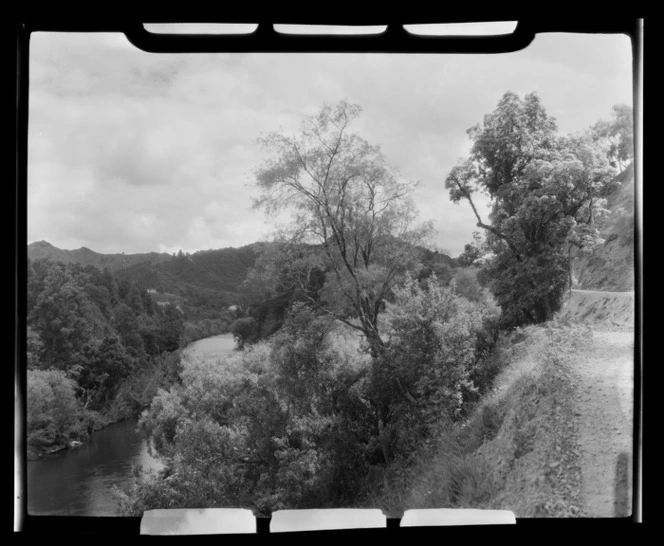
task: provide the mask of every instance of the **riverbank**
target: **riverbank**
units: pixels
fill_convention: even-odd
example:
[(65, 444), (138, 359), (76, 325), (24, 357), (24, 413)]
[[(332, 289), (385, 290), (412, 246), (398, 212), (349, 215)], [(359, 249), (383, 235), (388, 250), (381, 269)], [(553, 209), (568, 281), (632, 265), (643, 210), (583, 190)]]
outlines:
[(28, 513), (34, 515), (91, 516), (115, 516), (119, 514), (120, 499), (116, 492), (129, 490), (133, 483), (134, 468), (159, 469), (164, 465), (150, 454), (147, 443), (137, 429), (138, 419), (129, 419), (109, 426), (92, 434), (88, 440), (76, 449), (68, 449), (58, 454), (31, 461), (26, 464)]
[[(156, 394), (159, 387), (169, 388), (160, 382), (160, 377), (150, 377), (149, 370), (144, 370), (142, 389), (124, 389), (123, 398), (136, 401), (135, 394), (145, 394), (143, 402), (135, 406), (119, 403), (112, 405), (105, 414), (97, 414), (90, 431), (67, 440), (82, 442), (75, 447), (62, 441), (55, 445), (51, 444), (35, 457), (34, 449), (29, 455), (27, 467), (28, 481), (28, 505), (30, 514), (39, 515), (117, 516), (119, 507), (117, 491), (130, 490), (134, 483), (134, 467), (140, 466), (151, 469), (164, 467), (160, 461), (151, 457), (147, 442), (137, 429), (141, 413), (152, 402), (149, 393)], [(186, 354), (188, 359), (217, 359), (236, 350), (232, 334), (222, 334), (196, 341), (164, 359), (160, 368), (178, 372)]]
[[(40, 442), (27, 442), (26, 460), (34, 461), (46, 457), (60, 454), (74, 448), (71, 442), (81, 442), (76, 447), (88, 441), (91, 435), (109, 426), (131, 419), (138, 418), (149, 405), (160, 388), (168, 388), (177, 381), (183, 357), (209, 359), (215, 358), (222, 354), (229, 354), (237, 350), (233, 335), (228, 332), (193, 341), (182, 348), (165, 355), (148, 367), (137, 371), (119, 386), (117, 394), (108, 406), (99, 411), (92, 411), (81, 408), (75, 417), (71, 417), (69, 428), (72, 432), (65, 437), (58, 438), (55, 432), (50, 431), (48, 423), (44, 426), (45, 433), (41, 435)], [(55, 421), (52, 414), (49, 421)]]
[(168, 388), (178, 380), (181, 355), (181, 350), (161, 355), (142, 367), (135, 369), (116, 387), (116, 391), (111, 399), (102, 404), (98, 404), (94, 410), (85, 407), (81, 400), (76, 383), (59, 370), (27, 370), (28, 401), (25, 437), (27, 460), (37, 460), (45, 456), (56, 455), (88, 441), (91, 435), (109, 426), (133, 418), (138, 418), (144, 409), (148, 407), (160, 388)]
[(78, 439), (65, 442), (58, 443), (42, 450), (37, 450), (28, 445), (26, 452), (26, 457), (28, 461), (37, 461), (49, 457), (62, 455), (67, 452), (85, 445), (92, 435), (108, 427), (116, 424), (120, 424), (133, 419), (138, 420), (142, 411), (134, 415), (125, 416), (114, 419), (100, 417), (96, 425), (90, 429), (87, 435)]

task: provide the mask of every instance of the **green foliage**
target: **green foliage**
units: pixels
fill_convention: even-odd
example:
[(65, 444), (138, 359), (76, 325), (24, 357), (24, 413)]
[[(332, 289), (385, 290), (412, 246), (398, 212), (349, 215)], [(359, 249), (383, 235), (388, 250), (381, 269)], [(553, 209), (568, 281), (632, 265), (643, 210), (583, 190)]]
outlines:
[(133, 264), (117, 271), (117, 278), (128, 280), (144, 288), (155, 288), (159, 295), (170, 294), (185, 301), (181, 306), (186, 313), (186, 320), (197, 321), (208, 319), (217, 319), (226, 315), (228, 307), (239, 303), (242, 298), (241, 284), (247, 276), (247, 272), (254, 264), (260, 244), (253, 244), (239, 248), (228, 248), (195, 252), (191, 254), (182, 254), (157, 263), (143, 262)]
[(234, 326), (238, 332), (237, 340), (241, 343), (254, 343), (271, 335), (282, 326), (290, 306), (296, 302), (307, 300), (307, 294), (316, 300), (324, 282), (325, 274), (321, 267), (316, 267), (311, 262), (306, 279), (300, 278), (300, 267), (311, 258), (312, 247), (305, 245), (292, 245), (281, 243), (263, 245), (255, 262), (242, 285), (242, 309), (239, 313), (240, 317)]
[(634, 147), (633, 128), (634, 124), (632, 108), (624, 104), (612, 106), (612, 119), (597, 122), (591, 129), (592, 138), (607, 146), (607, 153), (612, 165), (623, 171), (634, 157)]
[[(33, 268), (28, 269), (29, 278), (28, 283), (29, 288), (37, 288), (31, 294), (29, 301), (32, 305), (28, 310), (28, 323), (38, 335), (41, 343), (38, 359), (42, 368), (53, 367), (64, 370), (76, 362), (84, 344), (91, 338), (105, 335), (109, 330), (99, 309), (87, 298), (83, 287), (88, 278), (84, 273), (76, 274), (72, 270), (61, 265), (40, 263)], [(30, 280), (31, 271), (40, 278)]]
[(246, 345), (256, 343), (260, 338), (260, 331), (256, 320), (252, 317), (244, 317), (238, 319), (232, 323), (230, 329), (239, 348), (244, 349)]
[(363, 357), (330, 318), (318, 316), (303, 305), (295, 305), (282, 327), (268, 342), (256, 343), (220, 362), (187, 360), (181, 373), (181, 385), (159, 391), (140, 423), (157, 453), (165, 459), (167, 466), (160, 478), (143, 477), (124, 504), (126, 513), (135, 513), (140, 509), (172, 506), (247, 506), (261, 513), (287, 507), (332, 506), (355, 499), (367, 473), (373, 431), (370, 406), (364, 397), (366, 368)]
[[(522, 358), (534, 359), (536, 365), (513, 376), (489, 397), (479, 401), (463, 420), (450, 426), (442, 424), (432, 437), (419, 443), (408, 458), (396, 459), (381, 472), (372, 490), (370, 506), (379, 507), (391, 517), (402, 517), (404, 509), (423, 508), (440, 508), (513, 509), (518, 518), (555, 514), (537, 512), (546, 501), (565, 495), (565, 506), (572, 501), (567, 483), (541, 470), (552, 463), (560, 464), (563, 451), (556, 448), (557, 444), (569, 440), (551, 427), (553, 422), (570, 420), (573, 407), (569, 405), (569, 398), (575, 394), (568, 373), (575, 360), (587, 349), (592, 337), (587, 329), (561, 327), (554, 322), (544, 327), (519, 328), (501, 338), (500, 347), (514, 363)], [(563, 435), (570, 429), (563, 427)]]
[(421, 249), (420, 267), (417, 276), (417, 281), (422, 281), (434, 274), (439, 282), (444, 285), (448, 285), (454, 275), (454, 270), (456, 266), (454, 260), (445, 254), (438, 251), (432, 251), (428, 249)]
[(460, 266), (465, 267), (470, 266), (475, 264), (477, 260), (481, 257), (480, 251), (470, 243), (468, 243), (464, 246), (464, 250), (458, 258), (458, 262)]
[(126, 349), (116, 337), (107, 337), (97, 343), (91, 342), (84, 347), (82, 354), (82, 360), (85, 364), (81, 364), (73, 371), (78, 383), (83, 392), (82, 396), (86, 405), (95, 410), (101, 410), (112, 399), (121, 383), (130, 373), (133, 367), (134, 363)]
[(203, 319), (195, 321), (184, 321), (183, 330), (180, 340), (180, 345), (185, 346), (194, 341), (208, 337), (222, 334), (230, 332), (231, 321), (225, 317), (216, 319)]
[(459, 268), (456, 272), (454, 279), (454, 290), (456, 294), (469, 300), (476, 303), (479, 302), (485, 298), (484, 290), (477, 279), (477, 274), (475, 270)]
[(369, 506), (379, 508), (389, 517), (402, 518), (405, 510), (411, 509), (442, 508), (484, 508), (483, 504), (493, 492), (487, 466), (481, 458), (472, 455), (472, 451), (466, 448), (458, 428), (449, 427), (441, 427), (433, 437), (421, 443), (407, 460), (396, 460), (384, 469), (371, 491)]
[(44, 347), (37, 331), (28, 326), (27, 331), (26, 349), (27, 365), (28, 369), (35, 369), (39, 367), (39, 356)]
[(26, 426), (28, 454), (30, 458), (50, 449), (55, 449), (66, 446), (70, 441), (85, 439), (94, 422), (94, 415), (83, 409), (76, 397), (76, 383), (71, 379), (67, 378), (61, 370), (27, 370), (27, 419)]
[(464, 250), (457, 259), (458, 265), (462, 267), (478, 266), (482, 258), (488, 251), (486, 243), (482, 236), (479, 232), (473, 232), (473, 243), (468, 243), (464, 246)]
[[(467, 413), (467, 404), (476, 400), (479, 390), (488, 388), (486, 365), (493, 334), (488, 325), (497, 312), (487, 301), (472, 302), (441, 285), (434, 275), (420, 282), (410, 278), (394, 292), (394, 302), (388, 304), (384, 320), (390, 340), (380, 358), (372, 357), (361, 349), (365, 341), (352, 329), (300, 302), (291, 306), (282, 327), (269, 338), (216, 362), (185, 358), (178, 385), (159, 390), (141, 420), (141, 428), (167, 466), (159, 474), (139, 476), (132, 492), (123, 500), (123, 513), (131, 516), (152, 508), (244, 506), (262, 515), (281, 508), (362, 506), (377, 474), (381, 476), (386, 446), (391, 468), (402, 465)], [(463, 497), (466, 486), (461, 469), (454, 473), (455, 495)], [(377, 408), (383, 406), (382, 420), (377, 419)]]
[[(604, 199), (615, 187), (613, 172), (601, 147), (588, 136), (562, 137), (557, 135), (555, 121), (547, 113), (534, 93), (528, 94), (523, 100), (510, 91), (502, 97), (495, 111), (485, 116), (483, 125), (468, 130), (473, 143), (469, 159), (452, 169), (445, 182), (453, 201), (468, 200), (478, 220), (478, 226), (486, 230), (488, 247), (495, 255), (486, 268), (492, 291), (503, 312), (505, 326), (542, 322), (551, 318), (560, 307), (563, 295), (570, 281), (571, 247), (590, 247), (598, 243), (599, 237), (592, 220), (603, 212)], [(482, 222), (471, 196), (478, 191), (488, 194), (492, 201), (491, 225)]]
[(184, 326), (184, 318), (182, 312), (172, 305), (165, 305), (162, 311), (162, 316), (157, 333), (158, 345), (161, 349), (169, 352), (177, 350), (180, 346), (181, 337)]
[[(117, 282), (113, 274), (87, 266), (57, 263), (46, 259), (28, 262), (28, 300), (27, 357), (29, 371), (60, 371), (75, 398), (75, 402), (92, 415), (99, 411), (100, 421), (124, 418), (136, 414), (150, 401), (145, 399), (155, 393), (157, 385), (164, 386), (177, 376), (164, 352), (177, 350), (183, 330), (183, 315), (174, 308), (161, 309), (153, 303), (148, 294), (129, 281)], [(38, 411), (45, 426), (35, 426), (31, 447), (31, 456), (37, 456), (66, 436), (60, 429), (75, 429), (74, 425), (55, 427), (47, 424), (49, 411), (53, 420), (58, 415), (76, 415), (73, 407), (63, 408), (49, 402)], [(44, 376), (28, 373), (28, 388), (33, 389), (32, 403), (37, 404), (38, 391), (48, 400), (55, 384), (51, 378), (51, 390), (45, 387)], [(64, 394), (63, 400), (69, 400), (69, 394)]]
[(495, 310), (456, 296), (453, 290), (439, 285), (435, 277), (428, 278), (424, 287), (409, 278), (403, 286), (395, 291), (395, 302), (387, 304), (387, 315), (390, 326), (389, 343), (379, 365), (374, 368), (372, 383), (375, 394), (388, 409), (385, 427), (390, 444), (391, 457), (406, 457), (423, 441), (432, 436), (442, 423), (452, 423), (463, 415), (464, 405), (477, 398), (477, 386), (473, 383), (472, 376), (476, 368), (481, 365), (479, 340), (485, 327), (485, 321), (495, 314)]

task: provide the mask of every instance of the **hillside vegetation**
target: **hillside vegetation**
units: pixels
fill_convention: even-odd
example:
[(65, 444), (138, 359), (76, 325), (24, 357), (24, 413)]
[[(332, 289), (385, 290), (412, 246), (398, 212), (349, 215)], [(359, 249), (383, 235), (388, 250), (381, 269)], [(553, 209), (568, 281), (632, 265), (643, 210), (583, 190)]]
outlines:
[(635, 190), (633, 165), (629, 165), (616, 179), (619, 184), (618, 188), (608, 196), (606, 206), (608, 213), (597, 220), (598, 229), (604, 242), (596, 251), (585, 255), (581, 253), (573, 261), (573, 273), (576, 288), (610, 291), (627, 291), (634, 290), (635, 236), (635, 203), (634, 198)]
[(101, 254), (85, 248), (74, 250), (60, 249), (44, 241), (28, 244), (28, 258), (32, 260), (49, 259), (55, 262), (85, 266), (91, 266), (102, 271), (106, 269), (115, 274), (119, 280), (134, 283), (142, 290), (153, 289), (162, 294), (171, 294), (186, 300), (194, 319), (217, 319), (229, 306), (239, 304), (242, 299), (241, 285), (254, 263), (263, 243), (257, 243), (236, 249), (230, 248), (202, 251), (191, 254), (179, 252), (173, 255), (161, 253), (127, 254)]
[(573, 406), (570, 402), (574, 392), (571, 380), (571, 368), (588, 348), (588, 330), (577, 327), (548, 327), (531, 326), (518, 330), (503, 341), (500, 349), (503, 360), (509, 363), (496, 379), (494, 389), (478, 403), (470, 416), (460, 425), (442, 432), (435, 440), (414, 454), (412, 465), (393, 470), (393, 474), (382, 490), (372, 501), (394, 517), (400, 517), (404, 509), (441, 507), (460, 508), (503, 509), (512, 510), (517, 517), (568, 517), (581, 515), (579, 458), (570, 442), (574, 432)]
[[(620, 185), (607, 198), (606, 213), (596, 221), (602, 243), (590, 252), (579, 253), (573, 261), (574, 288), (569, 291), (553, 321), (516, 329), (496, 348), (496, 358), (505, 365), (490, 394), (482, 398), (463, 425), (442, 431), (436, 440), (415, 453), (409, 466), (393, 468), (390, 478), (371, 502), (397, 518), (408, 508), (456, 507), (512, 510), (518, 518), (539, 517), (623, 517), (631, 514), (631, 491), (634, 385), (634, 175), (632, 165), (615, 178)], [(479, 254), (471, 244), (467, 250)]]
[(173, 306), (160, 307), (134, 283), (118, 279), (108, 270), (102, 272), (91, 266), (53, 262), (48, 258), (28, 262), (27, 335), (27, 440), (28, 456), (32, 458), (64, 448), (71, 443), (85, 440), (92, 431), (112, 422), (136, 415), (149, 404), (159, 388), (166, 386), (176, 379), (179, 362), (178, 350), (185, 331), (182, 313)]
[(432, 441), (413, 454), (410, 464), (393, 468), (389, 478), (369, 505), (379, 506), (394, 517), (400, 517), (404, 509), (452, 507), (513, 510), (517, 518), (542, 517), (597, 517), (628, 516), (631, 512), (631, 491), (634, 385), (634, 306), (633, 295), (623, 294), (574, 292), (554, 321), (541, 326), (530, 326), (516, 330), (502, 341), (498, 349), (504, 368), (497, 377), (492, 391), (477, 404), (468, 418), (459, 426), (444, 430)]

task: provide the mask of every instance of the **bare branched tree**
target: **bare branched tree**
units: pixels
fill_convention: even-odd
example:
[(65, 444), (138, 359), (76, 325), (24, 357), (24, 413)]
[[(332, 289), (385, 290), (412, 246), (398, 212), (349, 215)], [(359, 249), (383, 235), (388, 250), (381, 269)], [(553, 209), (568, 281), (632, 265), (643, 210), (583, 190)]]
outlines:
[[(255, 201), (255, 206), (275, 215), (288, 211), (291, 215), (281, 248), (290, 254), (287, 261), (294, 276), (312, 304), (363, 333), (374, 356), (379, 354), (384, 344), (379, 331), (379, 313), (397, 278), (415, 265), (416, 245), (422, 244), (431, 231), (431, 225), (415, 226), (416, 215), (411, 193), (417, 185), (401, 180), (397, 171), (386, 162), (380, 150), (349, 130), (349, 125), (360, 115), (361, 108), (343, 101), (335, 106), (324, 106), (317, 115), (307, 118), (295, 137), (273, 132), (260, 140), (273, 154), (255, 173), (260, 195)], [(322, 293), (313, 293), (308, 287), (313, 268), (323, 268), (326, 273), (325, 286)]]

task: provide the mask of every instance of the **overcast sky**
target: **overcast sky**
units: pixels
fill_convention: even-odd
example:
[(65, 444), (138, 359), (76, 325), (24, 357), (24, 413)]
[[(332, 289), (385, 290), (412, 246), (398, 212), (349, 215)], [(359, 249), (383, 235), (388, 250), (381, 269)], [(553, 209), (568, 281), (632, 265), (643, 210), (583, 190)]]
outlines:
[(526, 49), (516, 53), (493, 55), (266, 54), (149, 54), (136, 49), (120, 34), (77, 34), (35, 33), (31, 37), (30, 62), (28, 193), (28, 242), (46, 240), (60, 248), (73, 249), (85, 246), (101, 253), (172, 252), (235, 247), (270, 238), (272, 230), (261, 211), (251, 210), (253, 172), (267, 156), (256, 140), (272, 130), (296, 131), (304, 114), (312, 114), (325, 104), (345, 99), (362, 106), (363, 113), (354, 125), (356, 132), (373, 144), (380, 144), (386, 158), (406, 180), (421, 182), (415, 197), (421, 220), (432, 220), (437, 231), (433, 244), (457, 256), (478, 228), (468, 204), (452, 204), (442, 183), (453, 165), (470, 150), (466, 130), (492, 111), (508, 89), (521, 95), (536, 90), (548, 112), (556, 118), (561, 133), (577, 132), (610, 115), (613, 104), (632, 104), (631, 53), (628, 37), (621, 35), (543, 34)]

